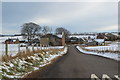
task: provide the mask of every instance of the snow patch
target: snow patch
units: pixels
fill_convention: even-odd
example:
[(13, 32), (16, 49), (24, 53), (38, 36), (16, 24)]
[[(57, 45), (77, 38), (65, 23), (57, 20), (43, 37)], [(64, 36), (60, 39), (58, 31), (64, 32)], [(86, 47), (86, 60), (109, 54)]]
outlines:
[[(54, 54), (52, 51), (48, 51), (44, 52), (44, 54), (42, 53), (36, 53), (32, 56), (30, 56), (26, 58), (21, 58), (21, 59), (17, 57), (17, 58), (12, 60), (12, 61), (7, 62), (3, 62), (0, 66), (1, 69), (2, 67), (2, 76), (6, 78), (21, 78), (27, 75), (28, 74), (29, 74), (36, 70), (40, 69), (40, 68), (45, 66), (51, 63), (52, 60), (67, 53), (67, 46), (66, 48), (65, 46), (63, 51), (54, 52)], [(51, 52), (53, 53), (51, 54), (50, 54)], [(40, 55), (42, 56), (39, 56)]]
[(105, 57), (119, 61), (120, 61), (120, 56), (119, 55), (120, 53), (100, 53), (87, 51), (83, 50), (80, 46), (75, 47), (81, 52), (86, 53), (84, 54), (89, 54), (101, 56)]

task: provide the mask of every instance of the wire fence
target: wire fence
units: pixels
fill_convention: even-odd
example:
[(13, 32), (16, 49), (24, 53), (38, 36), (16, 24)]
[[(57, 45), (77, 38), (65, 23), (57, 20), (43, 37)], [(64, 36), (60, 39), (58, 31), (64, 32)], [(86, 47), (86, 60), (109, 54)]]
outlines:
[(1, 46), (0, 51), (0, 52), (2, 56), (7, 55), (15, 56), (15, 55), (21, 51), (25, 51), (29, 49), (29, 50), (33, 51), (38, 49), (42, 50), (43, 49), (48, 49), (49, 46), (45, 45), (47, 46), (33, 46), (35, 45), (29, 46), (21, 46), (21, 44), (0, 44), (0, 48)]
[(120, 53), (120, 50), (118, 46), (98, 46), (94, 47), (82, 47), (83, 50), (95, 52), (100, 53)]
[(0, 44), (0, 52), (1, 56), (8, 55), (14, 56), (18, 53), (22, 51), (26, 51), (25, 52), (28, 50), (32, 51), (39, 50), (53, 49), (59, 49), (64, 47), (62, 46), (57, 46), (53, 47), (55, 46), (43, 45), (34, 45), (34, 44), (30, 46), (25, 45), (25, 46), (21, 44)]

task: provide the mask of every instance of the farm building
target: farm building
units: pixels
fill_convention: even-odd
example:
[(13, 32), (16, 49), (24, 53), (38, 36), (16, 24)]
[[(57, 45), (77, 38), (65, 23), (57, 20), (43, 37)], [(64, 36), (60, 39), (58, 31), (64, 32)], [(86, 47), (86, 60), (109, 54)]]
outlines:
[(3, 43), (7, 44), (5, 43), (10, 44), (16, 44), (23, 43), (27, 43), (27, 41), (22, 39), (14, 38), (10, 38), (6, 39)]
[(97, 45), (105, 45), (105, 39), (95, 39), (95, 40), (97, 43)]
[(60, 39), (58, 36), (51, 34), (45, 34), (47, 35), (43, 35), (40, 40), (40, 44), (43, 45), (47, 46), (46, 45), (54, 46), (58, 46), (62, 45), (61, 37)]
[(96, 46), (97, 44), (97, 42), (92, 39), (88, 40), (86, 43), (86, 45), (91, 46)]
[(110, 41), (119, 40), (120, 38), (120, 36), (114, 33), (114, 34), (111, 33), (107, 33), (106, 36), (106, 41)]
[(72, 37), (69, 39), (69, 44), (83, 44), (84, 42), (84, 40), (82, 38)]
[(86, 43), (86, 45), (91, 46), (96, 46), (105, 45), (105, 40), (103, 39), (89, 39)]
[(70, 40), (71, 44), (78, 44), (79, 43), (79, 39), (75, 37), (71, 37)]
[(16, 44), (20, 43), (19, 40), (20, 39), (7, 39), (5, 42), (5, 44)]
[(32, 40), (33, 43), (40, 44), (40, 39), (36, 38)]

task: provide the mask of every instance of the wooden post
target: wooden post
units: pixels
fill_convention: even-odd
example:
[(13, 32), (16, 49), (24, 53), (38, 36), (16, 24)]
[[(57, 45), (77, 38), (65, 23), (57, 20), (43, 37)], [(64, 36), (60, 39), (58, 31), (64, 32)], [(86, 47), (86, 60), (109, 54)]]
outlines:
[(25, 50), (26, 54), (28, 50), (28, 43), (26, 46), (26, 52)]
[(47, 44), (47, 48), (48, 50), (48, 46)]
[(26, 45), (26, 52), (28, 49), (28, 45)]
[(34, 43), (32, 46), (32, 50), (34, 53)]
[(18, 52), (20, 52), (20, 43), (18, 43)]
[(47, 46), (46, 44), (46, 48), (47, 50)]
[(46, 50), (46, 45), (44, 45), (45, 47)]
[(49, 49), (48, 45), (47, 44), (47, 49)]
[(5, 50), (7, 57), (8, 55), (8, 43), (6, 43), (5, 46)]
[(38, 43), (37, 45), (37, 51), (38, 49)]
[(43, 44), (43, 46), (43, 51), (45, 48)]
[(46, 45), (44, 45), (44, 49), (46, 49)]
[(40, 44), (40, 50), (42, 50), (42, 44)]

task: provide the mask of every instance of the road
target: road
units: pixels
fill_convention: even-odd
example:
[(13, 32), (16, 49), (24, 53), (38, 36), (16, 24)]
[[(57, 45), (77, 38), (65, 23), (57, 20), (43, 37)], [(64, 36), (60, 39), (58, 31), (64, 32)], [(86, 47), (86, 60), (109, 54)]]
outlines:
[(97, 56), (85, 54), (78, 51), (75, 47), (76, 46), (69, 46), (68, 51), (68, 53), (60, 59), (53, 65), (50, 67), (46, 67), (48, 68), (43, 70), (43, 74), (40, 74), (39, 71), (34, 75), (33, 76), (33, 77), (42, 78), (90, 78), (91, 74), (94, 74), (98, 76), (98, 77), (102, 77), (103, 73), (104, 74), (110, 75), (108, 76), (112, 78), (117, 74), (118, 76), (118, 62), (114, 60), (109, 59)]

